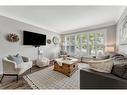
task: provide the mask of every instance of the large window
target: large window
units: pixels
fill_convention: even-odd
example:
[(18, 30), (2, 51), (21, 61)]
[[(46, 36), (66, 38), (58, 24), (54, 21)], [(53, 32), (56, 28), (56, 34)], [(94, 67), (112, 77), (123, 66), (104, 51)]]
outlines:
[(68, 35), (70, 36), (66, 36), (65, 42), (66, 42), (65, 46), (66, 44), (65, 49), (68, 53), (73, 54), (75, 53), (75, 36), (73, 35)]
[(65, 44), (66, 42), (65, 47), (65, 49), (68, 53), (73, 55), (74, 54), (80, 54), (81, 56), (90, 55), (95, 55), (99, 52), (104, 52), (105, 44), (105, 40), (106, 30), (98, 30), (100, 31), (85, 32), (77, 34), (69, 35), (65, 36)]

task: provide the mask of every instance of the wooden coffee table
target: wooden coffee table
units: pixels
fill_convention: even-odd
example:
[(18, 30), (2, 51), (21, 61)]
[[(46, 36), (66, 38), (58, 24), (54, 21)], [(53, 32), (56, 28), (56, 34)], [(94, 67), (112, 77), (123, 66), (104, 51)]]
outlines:
[(54, 69), (52, 70), (57, 71), (66, 75), (70, 77), (77, 69), (78, 71), (78, 59), (73, 58), (69, 58), (66, 60), (61, 59), (63, 58), (57, 58), (59, 59), (55, 59), (54, 64)]

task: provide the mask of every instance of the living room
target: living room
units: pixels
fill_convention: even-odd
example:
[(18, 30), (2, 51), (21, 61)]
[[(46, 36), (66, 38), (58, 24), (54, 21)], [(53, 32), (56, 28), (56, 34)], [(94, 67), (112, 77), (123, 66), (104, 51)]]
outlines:
[[(99, 73), (111, 73), (113, 66), (113, 60), (109, 62), (110, 58), (102, 59), (98, 57), (107, 57), (112, 56), (116, 54), (120, 58), (124, 56), (124, 60), (125, 62), (127, 52), (126, 47), (127, 49), (127, 36), (126, 38), (127, 32), (127, 6), (0, 6), (0, 42), (1, 40), (0, 47), (1, 47), (0, 52), (0, 71), (1, 77), (0, 89), (86, 89), (93, 89), (97, 88), (101, 89), (108, 88), (117, 88), (115, 89), (127, 88), (125, 85), (121, 86), (117, 85), (117, 82), (123, 84), (123, 81), (126, 81), (126, 74), (122, 81), (115, 81), (115, 87), (109, 85), (107, 86), (103, 85), (103, 80), (102, 85), (98, 85), (84, 84), (84, 78), (85, 74), (82, 70), (80, 73), (80, 69), (85, 68), (90, 68), (88, 65), (94, 63), (108, 63), (112, 62), (112, 64), (103, 64), (103, 69), (108, 71), (102, 71), (102, 65), (98, 65), (100, 70), (91, 68)], [(3, 59), (10, 57), (10, 56), (14, 58), (17, 56), (26, 61), (23, 62), (29, 61), (28, 63), (33, 65), (28, 65), (28, 68), (24, 63), (24, 66), (20, 68), (19, 73), (17, 67), (13, 67), (17, 70), (11, 70), (10, 65), (6, 65), (8, 59)], [(18, 65), (16, 64), (17, 60), (11, 59), (10, 64), (12, 64), (11, 62), (14, 61), (13, 64)], [(113, 80), (107, 81), (110, 85)], [(90, 80), (88, 75), (86, 79), (86, 81)], [(63, 64), (66, 60), (68, 64)], [(39, 39), (35, 41), (31, 39)], [(20, 61), (18, 59), (18, 63), (21, 64)], [(116, 77), (121, 76), (116, 74)], [(67, 72), (70, 68), (72, 69)], [(104, 68), (108, 66), (109, 68)], [(18, 76), (17, 71), (19, 74)], [(39, 41), (42, 40), (42, 42)]]

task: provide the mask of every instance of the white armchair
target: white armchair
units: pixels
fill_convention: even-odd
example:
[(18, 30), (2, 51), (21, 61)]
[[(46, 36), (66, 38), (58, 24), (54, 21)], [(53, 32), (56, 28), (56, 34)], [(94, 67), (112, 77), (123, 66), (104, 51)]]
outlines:
[(26, 70), (31, 69), (32, 65), (32, 61), (30, 61), (27, 57), (23, 57), (22, 55), (22, 58), (24, 62), (20, 64), (18, 64), (14, 61), (9, 60), (7, 57), (6, 57), (2, 59), (3, 65), (3, 75), (0, 81), (1, 82), (5, 75), (6, 76), (17, 76), (17, 82), (18, 80), (18, 76), (24, 73)]

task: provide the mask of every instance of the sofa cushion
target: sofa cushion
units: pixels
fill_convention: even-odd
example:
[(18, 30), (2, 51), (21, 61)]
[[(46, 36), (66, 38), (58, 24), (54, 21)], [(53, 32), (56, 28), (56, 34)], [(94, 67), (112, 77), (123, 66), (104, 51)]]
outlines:
[(122, 78), (127, 79), (127, 68), (122, 77)]
[(103, 55), (101, 56), (96, 56), (96, 58), (102, 60), (109, 59), (111, 57), (108, 55)]
[(96, 71), (108, 73), (112, 73), (111, 72), (113, 66), (113, 62), (112, 59), (106, 59), (108, 60), (95, 61), (93, 61), (89, 62), (90, 68)]
[(120, 77), (123, 77), (124, 73), (126, 70), (126, 64), (117, 64), (119, 65), (114, 65), (112, 70), (112, 74), (116, 75)]
[(126, 64), (125, 65), (125, 71), (122, 77), (122, 78), (127, 79), (127, 62), (126, 61), (122, 63)]
[(124, 64), (124, 62), (123, 64), (124, 60), (120, 60), (114, 59), (113, 61), (114, 65), (117, 65)]
[(14, 61), (18, 64), (23, 63), (23, 61), (22, 57), (18, 54), (17, 55), (13, 56), (15, 55), (9, 55), (7, 58), (12, 61)]
[(115, 54), (111, 54), (110, 57), (113, 58), (119, 58), (117, 57), (121, 58), (124, 58), (124, 55), (116, 53)]

